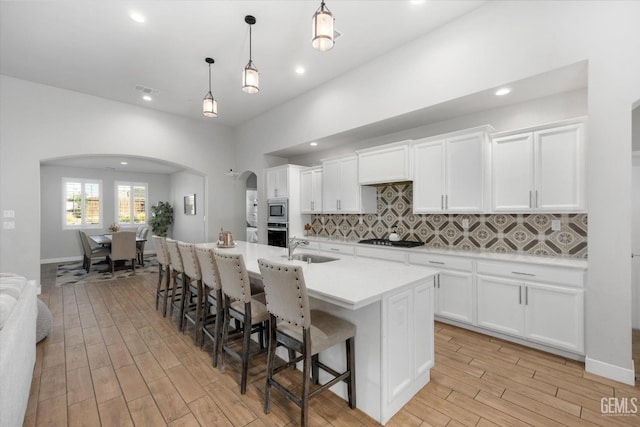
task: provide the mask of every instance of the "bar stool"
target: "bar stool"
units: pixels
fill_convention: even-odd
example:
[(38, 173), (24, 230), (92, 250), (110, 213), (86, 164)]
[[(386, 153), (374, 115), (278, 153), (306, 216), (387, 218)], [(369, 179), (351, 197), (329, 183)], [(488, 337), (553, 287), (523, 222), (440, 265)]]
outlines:
[[(221, 281), (222, 294), (224, 295), (223, 310), (224, 316), (220, 370), (224, 371), (225, 359), (226, 354), (241, 362), (241, 375), (240, 390), (242, 395), (246, 392), (247, 374), (249, 358), (265, 351), (264, 340), (264, 325), (269, 317), (265, 305), (257, 299), (257, 295), (252, 298), (249, 278), (242, 254), (225, 254), (214, 250), (214, 255)], [(234, 331), (233, 335), (229, 335), (229, 325), (231, 317), (242, 324), (242, 329)], [(251, 334), (259, 332), (259, 350), (250, 350)], [(242, 339), (242, 348), (241, 353), (236, 352), (230, 345), (235, 339)]]
[(203, 288), (201, 278), (201, 269), (195, 252), (195, 248), (194, 244), (182, 242), (178, 242), (178, 248), (183, 261), (184, 275), (183, 295), (181, 308), (182, 318), (182, 332), (186, 329), (187, 323), (193, 324), (193, 343), (196, 344), (200, 333), (200, 322), (202, 314), (203, 294)]
[[(264, 413), (270, 413), (270, 394), (272, 385), (301, 408), (301, 426), (307, 426), (308, 420), (309, 398), (341, 381), (347, 384), (349, 408), (356, 408), (355, 356), (354, 339), (357, 328), (352, 323), (320, 310), (310, 310), (308, 296), (302, 268), (298, 266), (273, 263), (264, 259), (258, 261), (264, 284), (267, 307), (270, 316), (269, 323), (269, 345), (265, 391)], [(346, 372), (340, 373), (320, 362), (317, 354), (341, 342), (346, 342)], [(300, 398), (273, 377), (288, 367), (292, 367), (299, 361), (303, 361), (302, 382), (302, 390)], [(279, 344), (302, 355), (275, 368), (275, 352)], [(319, 385), (319, 369), (331, 374), (333, 378), (310, 393), (310, 381)]]
[(173, 316), (174, 307), (180, 311), (178, 320), (177, 320), (179, 329), (182, 330), (182, 314), (181, 310), (184, 291), (184, 270), (182, 258), (178, 246), (178, 241), (168, 238), (167, 237), (166, 241), (171, 267), (173, 279), (173, 284), (170, 302), (170, 317)]
[(222, 334), (223, 318), (223, 303), (221, 282), (213, 251), (213, 249), (195, 246), (196, 254), (200, 265), (202, 280), (204, 287), (203, 300), (204, 298), (204, 306), (201, 321), (200, 347), (203, 348), (205, 337), (210, 339), (213, 345), (212, 362), (213, 366), (217, 368)]
[[(162, 297), (164, 302), (163, 309), (163, 317), (166, 317), (168, 296), (170, 289), (171, 271), (169, 255), (167, 249), (166, 239), (164, 237), (153, 235), (152, 238), (156, 250), (156, 254), (159, 265), (157, 291), (156, 289), (155, 307), (157, 311), (160, 297)], [(162, 286), (164, 280), (164, 289)]]

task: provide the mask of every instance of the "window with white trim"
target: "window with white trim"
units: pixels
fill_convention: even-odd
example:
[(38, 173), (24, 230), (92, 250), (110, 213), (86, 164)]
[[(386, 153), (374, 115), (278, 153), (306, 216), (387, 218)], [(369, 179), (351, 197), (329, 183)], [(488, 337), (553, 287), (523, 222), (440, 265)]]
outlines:
[(139, 183), (115, 182), (115, 192), (116, 222), (120, 225), (137, 225), (146, 224), (147, 212), (147, 203), (148, 187), (147, 183)]
[(62, 183), (63, 229), (80, 228), (102, 228), (102, 180), (93, 180), (73, 178), (63, 178)]

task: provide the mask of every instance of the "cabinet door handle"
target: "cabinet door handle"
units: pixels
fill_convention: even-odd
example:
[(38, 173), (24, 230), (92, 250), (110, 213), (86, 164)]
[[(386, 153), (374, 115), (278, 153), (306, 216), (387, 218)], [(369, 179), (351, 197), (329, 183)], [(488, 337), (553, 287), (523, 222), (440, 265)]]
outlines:
[(445, 195), (445, 209), (449, 210), (448, 209), (448, 195)]
[(315, 210), (314, 203), (316, 202), (312, 201), (311, 202), (311, 210), (313, 211)]
[(338, 248), (330, 248), (331, 251), (340, 251), (340, 249)]
[(440, 275), (437, 276), (437, 280), (438, 288), (442, 287), (441, 286), (440, 277)]
[(525, 305), (528, 305), (528, 287), (525, 287)]
[(522, 304), (522, 286), (519, 286), (519, 304)]
[(532, 197), (532, 192), (533, 191), (529, 190), (529, 208), (533, 208)]
[(536, 208), (540, 207), (538, 205), (538, 190), (535, 190), (535, 197), (534, 202), (535, 200), (534, 207)]
[(444, 210), (444, 195), (441, 195), (441, 210)]
[(276, 187), (274, 190), (274, 196), (277, 197), (278, 195), (278, 190)]
[(520, 272), (516, 271), (512, 271), (512, 274), (527, 276), (531, 277), (535, 277), (535, 274), (529, 273)]
[(445, 265), (445, 263), (444, 262), (434, 261), (429, 260), (428, 262), (432, 264)]

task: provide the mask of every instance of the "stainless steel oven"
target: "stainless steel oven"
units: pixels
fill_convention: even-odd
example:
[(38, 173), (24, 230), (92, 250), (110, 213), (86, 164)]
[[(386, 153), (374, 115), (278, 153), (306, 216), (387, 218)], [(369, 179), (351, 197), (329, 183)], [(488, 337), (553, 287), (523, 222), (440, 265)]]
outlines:
[(268, 202), (268, 223), (288, 223), (288, 199), (269, 199)]
[(288, 239), (288, 223), (283, 223), (277, 222), (273, 223), (269, 222), (267, 225), (267, 229), (268, 245), (273, 246), (283, 247), (287, 247)]

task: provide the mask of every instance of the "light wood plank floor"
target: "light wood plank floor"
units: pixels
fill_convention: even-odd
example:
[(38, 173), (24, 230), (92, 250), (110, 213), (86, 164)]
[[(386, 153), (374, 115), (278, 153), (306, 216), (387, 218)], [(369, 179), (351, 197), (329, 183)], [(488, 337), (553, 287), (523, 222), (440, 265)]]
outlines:
[[(154, 308), (155, 276), (140, 274), (133, 278), (98, 284), (55, 286), (55, 264), (42, 267), (43, 299), (54, 315), (53, 331), (37, 348), (37, 356), (25, 426), (63, 425), (110, 426), (144, 425), (197, 426), (285, 426), (298, 424), (300, 410), (274, 390), (271, 414), (265, 415), (262, 410), (265, 356), (251, 362), (249, 391), (244, 395), (239, 394), (237, 365), (229, 362), (224, 374), (211, 366), (210, 355), (192, 344), (190, 336), (181, 334), (170, 320), (159, 315)], [(436, 323), (436, 360), (431, 381), (386, 425), (393, 426), (478, 426), (511, 425), (640, 426), (640, 416), (602, 416), (600, 402), (602, 397), (639, 398), (640, 389), (585, 373), (583, 364), (448, 325)], [(332, 393), (323, 393), (311, 401), (310, 426), (367, 426), (378, 424), (358, 410), (352, 410)]]

